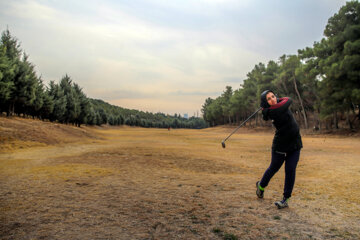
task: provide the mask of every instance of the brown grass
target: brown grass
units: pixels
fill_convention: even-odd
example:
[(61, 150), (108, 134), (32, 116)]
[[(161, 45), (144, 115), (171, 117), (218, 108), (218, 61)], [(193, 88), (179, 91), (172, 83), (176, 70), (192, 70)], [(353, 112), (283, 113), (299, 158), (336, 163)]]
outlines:
[[(262, 175), (269, 163), (272, 133), (247, 130), (243, 129), (228, 141), (226, 149), (222, 149), (220, 142), (233, 129), (227, 128), (218, 128), (199, 130), (174, 130), (121, 127), (92, 128), (88, 127), (76, 128), (61, 125), (62, 131), (52, 123), (28, 122), (33, 120), (14, 119), (14, 124), (8, 119), (0, 118), (0, 128), (6, 126), (9, 140), (4, 140), (1, 144), (9, 147), (3, 147), (0, 157), (0, 239), (229, 239), (233, 238), (244, 239), (360, 239), (360, 194), (358, 188), (360, 177), (360, 139), (351, 137), (303, 136), (304, 145), (297, 171), (297, 178), (289, 209), (277, 210), (273, 202), (281, 198), (284, 178), (283, 167), (275, 176), (266, 190), (264, 199), (258, 200), (255, 194), (255, 183)], [(23, 121), (22, 131), (29, 131), (36, 123), (41, 130), (30, 139), (14, 137), (12, 125), (19, 127)], [(28, 147), (25, 141), (32, 142)]]

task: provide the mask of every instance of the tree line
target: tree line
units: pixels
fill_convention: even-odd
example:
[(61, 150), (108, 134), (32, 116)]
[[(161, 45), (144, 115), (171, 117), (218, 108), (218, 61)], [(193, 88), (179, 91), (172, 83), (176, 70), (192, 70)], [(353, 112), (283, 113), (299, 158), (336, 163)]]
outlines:
[[(238, 123), (246, 118), (260, 106), (260, 95), (265, 89), (270, 89), (280, 96), (287, 96), (293, 99), (292, 109), (299, 123), (305, 128), (313, 127), (317, 129), (322, 128), (332, 128), (347, 127), (351, 129), (359, 127), (360, 115), (359, 109), (360, 101), (360, 5), (358, 1), (352, 1), (346, 3), (338, 12), (328, 19), (324, 32), (324, 37), (318, 42), (314, 42), (313, 46), (298, 50), (297, 55), (282, 55), (277, 61), (271, 60), (267, 64), (259, 63), (248, 73), (239, 89), (234, 90), (228, 85), (221, 95), (214, 99), (208, 97), (202, 107), (203, 118), (212, 126), (231, 123)], [(259, 113), (255, 119), (255, 125), (265, 125)]]
[(166, 115), (162, 113), (152, 113), (128, 109), (112, 105), (101, 100), (88, 98), (80, 86), (73, 81), (67, 74), (60, 79), (59, 84), (51, 80), (48, 86), (44, 85), (43, 80), (36, 74), (35, 67), (29, 60), (28, 54), (21, 50), (20, 45), (17, 39), (11, 35), (8, 29), (1, 34), (0, 51), (0, 114), (4, 113), (8, 116), (14, 115), (34, 118), (67, 124), (72, 124), (80, 127), (82, 124), (93, 125), (100, 125), (104, 124), (117, 125), (127, 125), (134, 126), (164, 128), (204, 128), (208, 126), (206, 122), (201, 118), (196, 117), (184, 118), (179, 114), (171, 115)]

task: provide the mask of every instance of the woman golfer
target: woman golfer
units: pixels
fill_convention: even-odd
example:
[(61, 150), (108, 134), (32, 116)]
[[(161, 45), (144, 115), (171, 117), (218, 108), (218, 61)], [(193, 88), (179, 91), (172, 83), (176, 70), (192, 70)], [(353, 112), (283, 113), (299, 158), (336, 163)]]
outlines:
[(275, 204), (279, 209), (288, 207), (288, 201), (291, 196), (295, 180), (296, 168), (300, 155), (300, 151), (303, 146), (298, 126), (289, 108), (292, 101), (291, 99), (286, 97), (278, 99), (272, 91), (266, 90), (261, 95), (261, 103), (263, 118), (266, 121), (271, 119), (276, 130), (272, 146), (272, 155), (270, 167), (265, 172), (261, 180), (256, 183), (257, 188), (256, 193), (259, 198), (263, 198), (265, 189), (273, 176), (281, 167), (285, 161), (285, 180), (283, 198), (282, 200), (275, 202)]

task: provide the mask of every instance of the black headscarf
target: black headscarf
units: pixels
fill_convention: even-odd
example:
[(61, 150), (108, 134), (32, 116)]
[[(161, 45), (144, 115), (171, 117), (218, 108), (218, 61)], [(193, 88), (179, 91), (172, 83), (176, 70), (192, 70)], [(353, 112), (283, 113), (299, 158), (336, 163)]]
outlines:
[(275, 94), (272, 90), (265, 90), (261, 95), (261, 104), (260, 104), (262, 108), (269, 108), (270, 106), (267, 101), (266, 96), (269, 92), (271, 92)]

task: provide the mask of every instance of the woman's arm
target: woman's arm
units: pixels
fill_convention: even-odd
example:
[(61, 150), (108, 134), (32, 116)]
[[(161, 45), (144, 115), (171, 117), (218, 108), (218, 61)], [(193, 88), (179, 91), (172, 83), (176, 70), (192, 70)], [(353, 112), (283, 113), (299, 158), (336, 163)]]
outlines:
[(279, 102), (277, 104), (273, 105), (269, 108), (269, 110), (275, 113), (279, 113), (283, 112), (288, 109), (288, 108), (292, 102), (291, 98), (287, 97), (283, 97), (285, 98), (279, 98)]
[(287, 97), (283, 97), (285, 98), (281, 98), (277, 99), (280, 101), (278, 103), (268, 108), (263, 108), (262, 111), (263, 119), (266, 121), (270, 119), (273, 119), (273, 117), (286, 111), (292, 102), (291, 98)]

